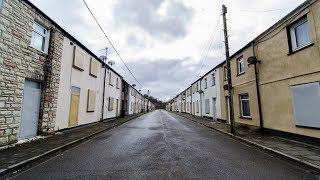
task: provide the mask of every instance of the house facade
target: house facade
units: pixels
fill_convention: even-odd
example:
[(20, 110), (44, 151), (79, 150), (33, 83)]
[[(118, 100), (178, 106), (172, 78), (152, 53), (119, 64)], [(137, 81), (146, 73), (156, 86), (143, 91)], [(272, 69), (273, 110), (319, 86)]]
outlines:
[(55, 124), (55, 130), (59, 130), (74, 127), (80, 125), (96, 122), (101, 120), (102, 116), (102, 107), (104, 72), (101, 60), (99, 59), (78, 42), (74, 41), (67, 37), (64, 38), (62, 55), (61, 59), (60, 80), (58, 95), (57, 114)]
[(54, 132), (57, 108), (58, 91), (60, 79), (60, 70), (64, 36), (63, 30), (54, 22), (30, 3), (20, 0), (15, 1), (3, 1), (0, 7), (1, 40), (0, 43), (0, 122), (0, 145), (14, 143), (21, 139), (33, 137), (39, 134), (45, 134)]
[[(122, 102), (128, 103), (124, 99), (130, 99), (128, 92), (123, 91), (122, 77), (76, 39), (30, 2), (26, 0), (7, 0), (0, 3), (0, 31), (1, 35), (0, 48), (0, 146), (15, 143), (19, 140), (31, 138), (41, 135), (52, 134), (56, 131), (91, 123), (110, 118), (118, 117), (122, 111)], [(138, 110), (134, 113), (140, 112), (143, 107), (143, 99), (141, 94)], [(149, 102), (150, 109), (154, 108), (153, 104)]]
[(202, 79), (203, 79), (202, 88), (201, 86), (202, 91), (203, 91), (201, 100), (202, 104), (201, 103), (202, 112), (202, 116), (213, 118), (214, 120), (221, 119), (221, 115), (220, 94), (220, 82), (219, 80), (220, 78), (218, 69), (213, 69), (204, 75)]
[[(211, 76), (209, 72), (191, 85), (191, 98), (188, 98), (187, 92), (187, 102), (191, 103), (190, 113), (197, 116), (211, 116), (210, 98), (216, 97), (217, 103), (217, 119), (230, 123), (230, 112), (229, 108), (233, 106), (235, 122), (240, 125), (245, 125), (254, 128), (259, 128), (270, 132), (282, 134), (288, 137), (296, 139), (306, 139), (310, 140), (320, 138), (320, 123), (319, 119), (320, 95), (320, 46), (319, 42), (320, 32), (320, 2), (316, 0), (307, 0), (283, 18), (239, 50), (230, 56), (231, 75), (233, 104), (229, 105), (228, 100), (230, 96), (225, 88), (227, 84), (227, 74), (225, 61), (215, 67), (216, 82), (220, 83), (215, 88), (209, 89)], [(197, 106), (198, 102), (202, 103), (199, 109)]]
[(105, 67), (107, 68), (106, 73), (106, 80), (105, 78), (106, 83), (105, 88), (104, 107), (103, 120), (110, 119), (121, 116), (120, 115), (121, 109), (122, 89), (122, 85), (123, 81), (122, 80), (122, 76), (120, 75), (110, 67)]

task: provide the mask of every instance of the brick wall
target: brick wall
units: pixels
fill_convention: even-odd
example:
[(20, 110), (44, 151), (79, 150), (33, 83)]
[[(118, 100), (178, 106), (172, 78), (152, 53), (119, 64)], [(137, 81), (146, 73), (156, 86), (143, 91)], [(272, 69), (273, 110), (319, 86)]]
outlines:
[[(22, 104), (24, 83), (26, 78), (41, 82), (42, 88), (41, 106), (39, 118), (38, 133), (50, 133), (54, 131), (54, 125), (55, 121), (58, 92), (60, 69), (60, 62), (64, 37), (62, 32), (23, 0), (5, 0), (0, 12), (0, 145), (8, 144), (16, 142), (18, 137), (21, 110)], [(32, 27), (35, 20), (51, 30), (50, 42), (49, 47), (48, 54), (43, 53), (29, 46), (32, 34)]]

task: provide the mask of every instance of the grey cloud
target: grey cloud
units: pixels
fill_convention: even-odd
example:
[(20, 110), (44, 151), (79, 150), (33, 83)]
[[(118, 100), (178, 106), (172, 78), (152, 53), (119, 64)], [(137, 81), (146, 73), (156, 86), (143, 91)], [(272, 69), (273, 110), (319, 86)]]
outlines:
[(163, 16), (158, 15), (157, 12), (161, 6), (164, 0), (143, 0), (135, 1), (119, 0), (115, 7), (114, 12), (114, 16), (116, 21), (118, 25), (134, 25), (141, 28), (145, 31), (151, 35), (164, 40), (172, 40), (178, 38), (184, 37), (187, 33), (187, 23), (191, 20), (193, 13), (192, 9), (188, 8), (181, 2), (174, 1), (170, 1), (166, 9), (166, 14)]

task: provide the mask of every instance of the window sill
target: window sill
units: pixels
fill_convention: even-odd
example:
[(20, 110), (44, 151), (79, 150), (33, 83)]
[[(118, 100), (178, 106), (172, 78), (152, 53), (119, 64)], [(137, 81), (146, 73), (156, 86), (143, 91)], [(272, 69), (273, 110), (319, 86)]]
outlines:
[(29, 46), (29, 48), (30, 50), (35, 51), (40, 54), (45, 56), (49, 55), (47, 54), (49, 53), (41, 50), (39, 50), (31, 46)]
[(113, 86), (113, 84), (108, 84), (111, 86)]
[(88, 111), (87, 109), (87, 113), (91, 113), (95, 111)]
[(240, 76), (246, 73), (244, 72), (240, 73), (239, 73), (235, 76)]
[(252, 117), (248, 117), (240, 116), (238, 117), (242, 119), (252, 120)]
[(85, 70), (81, 68), (74, 65), (73, 64), (73, 68), (79, 70), (79, 71), (83, 71)]
[(304, 46), (293, 51), (288, 53), (287, 55), (289, 56), (296, 53), (297, 52), (298, 52), (305, 49), (314, 45), (313, 41), (312, 43), (310, 43)]
[(97, 76), (93, 74), (89, 73), (89, 75), (95, 78), (97, 78)]

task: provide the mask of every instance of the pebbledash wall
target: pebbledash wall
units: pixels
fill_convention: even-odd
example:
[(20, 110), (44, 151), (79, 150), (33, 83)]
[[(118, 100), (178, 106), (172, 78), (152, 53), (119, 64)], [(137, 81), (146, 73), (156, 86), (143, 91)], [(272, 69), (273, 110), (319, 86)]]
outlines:
[[(41, 83), (41, 95), (40, 112), (38, 126), (38, 133), (49, 133), (54, 131), (54, 126), (55, 122), (60, 70), (60, 61), (62, 50), (64, 36), (58, 27), (41, 13), (25, 1), (19, 0), (5, 0), (0, 8), (0, 98), (0, 145), (17, 142), (21, 116), (21, 111), (23, 99), (23, 90), (26, 78)], [(50, 41), (47, 54), (30, 47), (33, 29), (33, 24), (36, 22), (50, 30)]]

